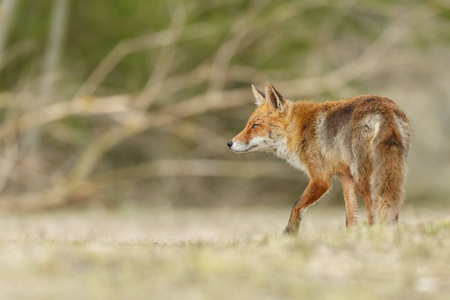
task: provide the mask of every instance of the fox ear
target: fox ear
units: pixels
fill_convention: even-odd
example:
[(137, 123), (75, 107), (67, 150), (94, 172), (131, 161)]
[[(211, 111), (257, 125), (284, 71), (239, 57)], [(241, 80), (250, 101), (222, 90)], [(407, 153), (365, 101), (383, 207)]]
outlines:
[(270, 101), (274, 107), (278, 109), (280, 111), (278, 112), (283, 112), (285, 108), (285, 101), (283, 97), (271, 84), (267, 82), (265, 86), (265, 89), (266, 99)]
[(252, 89), (255, 99), (255, 103), (259, 106), (260, 106), (266, 102), (265, 95), (264, 93), (260, 91), (252, 84)]

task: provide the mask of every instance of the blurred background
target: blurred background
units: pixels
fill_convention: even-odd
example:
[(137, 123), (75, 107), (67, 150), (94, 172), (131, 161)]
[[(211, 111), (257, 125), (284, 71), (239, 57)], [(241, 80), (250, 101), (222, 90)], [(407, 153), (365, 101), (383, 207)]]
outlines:
[[(178, 207), (277, 205), (292, 205), (307, 185), (307, 177), (277, 158), (262, 154), (238, 156), (230, 152), (225, 143), (242, 129), (254, 108), (251, 83), (261, 88), (269, 80), (286, 98), (323, 100), (348, 98), (361, 94), (378, 94), (392, 98), (406, 111), (413, 125), (414, 143), (410, 159), (406, 204), (416, 206), (446, 205), (450, 186), (450, 2), (445, 0), (419, 1), (357, 1), (353, 0), (259, 1), (232, 0), (224, 1), (100, 0), (92, 1), (70, 0), (1, 0), (0, 9), (0, 205), (27, 210), (69, 207), (118, 207), (129, 206)], [(325, 202), (342, 205), (343, 199), (340, 184), (336, 181)]]

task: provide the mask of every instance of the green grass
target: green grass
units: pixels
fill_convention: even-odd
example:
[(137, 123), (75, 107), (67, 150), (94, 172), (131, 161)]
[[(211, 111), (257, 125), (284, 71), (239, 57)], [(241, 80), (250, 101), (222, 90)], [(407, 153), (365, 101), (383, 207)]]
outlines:
[(0, 222), (0, 294), (2, 299), (288, 299), (447, 299), (450, 293), (450, 219), (445, 217), (445, 211), (404, 210), (400, 226), (393, 228), (369, 228), (364, 224), (346, 232), (343, 210), (324, 210), (316, 206), (306, 214), (297, 238), (287, 238), (280, 235), (290, 210), (286, 209), (262, 209), (152, 210), (107, 212), (103, 211), (69, 211), (50, 213), (19, 215), (3, 215)]

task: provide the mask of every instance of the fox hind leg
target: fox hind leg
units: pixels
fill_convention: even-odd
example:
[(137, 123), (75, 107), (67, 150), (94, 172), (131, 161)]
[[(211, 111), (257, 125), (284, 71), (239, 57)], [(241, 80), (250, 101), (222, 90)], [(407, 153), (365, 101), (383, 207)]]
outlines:
[(367, 178), (367, 180), (364, 180), (360, 183), (356, 185), (358, 194), (360, 194), (364, 202), (366, 207), (367, 213), (368, 224), (371, 225), (373, 224), (372, 202), (372, 198), (370, 190), (370, 178)]
[(340, 178), (342, 182), (344, 193), (345, 202), (346, 210), (346, 225), (347, 227), (355, 225), (358, 223), (357, 206), (357, 198), (355, 186), (354, 182), (350, 176), (343, 175)]
[(372, 207), (372, 201), (370, 191), (367, 193), (362, 194), (362, 197), (366, 207), (367, 213), (368, 224), (371, 225), (373, 225), (374, 221), (373, 215), (371, 207)]

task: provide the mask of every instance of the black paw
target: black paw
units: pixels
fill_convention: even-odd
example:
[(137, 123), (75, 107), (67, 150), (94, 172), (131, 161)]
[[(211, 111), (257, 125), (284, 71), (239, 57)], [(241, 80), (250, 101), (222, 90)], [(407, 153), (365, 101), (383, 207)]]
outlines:
[(293, 236), (297, 234), (298, 232), (298, 228), (293, 228), (285, 227), (287, 228), (283, 231), (283, 235), (288, 236)]

